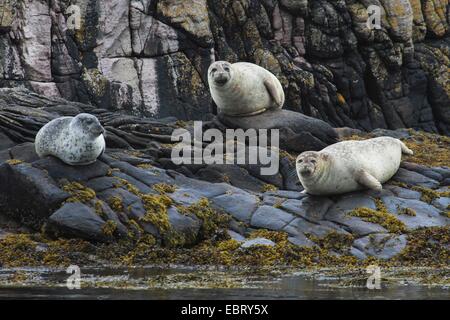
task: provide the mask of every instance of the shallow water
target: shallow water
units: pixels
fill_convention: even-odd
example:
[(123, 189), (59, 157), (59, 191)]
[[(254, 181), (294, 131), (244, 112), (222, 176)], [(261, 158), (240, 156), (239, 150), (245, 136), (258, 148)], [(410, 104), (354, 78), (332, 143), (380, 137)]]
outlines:
[[(81, 289), (69, 290), (66, 286), (68, 274), (63, 270), (41, 269), (0, 269), (0, 299), (137, 299), (141, 300), (178, 299), (244, 299), (248, 300), (257, 299), (446, 299), (450, 299), (450, 289), (445, 286), (426, 286), (415, 283), (395, 282), (383, 283), (380, 290), (369, 290), (363, 285), (341, 286), (342, 277), (334, 277), (304, 273), (296, 273), (288, 275), (253, 275), (235, 271), (202, 270), (182, 267), (167, 269), (149, 267), (147, 268), (91, 268), (82, 271)], [(21, 278), (16, 277), (14, 281), (10, 281), (14, 276), (19, 274)]]

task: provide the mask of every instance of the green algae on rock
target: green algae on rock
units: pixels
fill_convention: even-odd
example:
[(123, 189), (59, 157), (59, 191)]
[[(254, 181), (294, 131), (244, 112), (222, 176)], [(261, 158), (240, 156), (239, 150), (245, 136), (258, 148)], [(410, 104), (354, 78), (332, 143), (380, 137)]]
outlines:
[(94, 199), (95, 199), (96, 195), (95, 191), (85, 186), (78, 182), (72, 182), (65, 185), (64, 185), (62, 189), (72, 195), (71, 197), (66, 200), (66, 202), (79, 202), (86, 203)]
[(361, 218), (362, 219), (367, 222), (378, 224), (385, 228), (390, 232), (395, 233), (405, 233), (407, 229), (405, 224), (394, 215), (388, 212), (387, 208), (385, 207), (383, 203), (380, 199), (375, 199), (377, 210), (375, 210), (368, 208), (358, 208), (351, 211), (347, 213), (347, 215)]

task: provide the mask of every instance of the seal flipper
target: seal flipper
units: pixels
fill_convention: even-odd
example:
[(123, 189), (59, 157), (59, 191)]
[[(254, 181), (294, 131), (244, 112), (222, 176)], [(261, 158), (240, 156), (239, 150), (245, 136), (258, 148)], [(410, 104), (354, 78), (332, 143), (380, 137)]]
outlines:
[(283, 107), (283, 100), (281, 96), (279, 94), (276, 87), (274, 82), (270, 78), (266, 78), (264, 81), (264, 84), (268, 92), (278, 107), (281, 108)]
[(400, 142), (402, 153), (408, 155), (412, 155), (415, 153), (410, 149), (403, 143), (403, 142), (399, 140)]
[(376, 178), (366, 171), (364, 170), (360, 170), (355, 173), (356, 174), (355, 179), (361, 185), (373, 190), (377, 191), (381, 191), (382, 189), (382, 185)]

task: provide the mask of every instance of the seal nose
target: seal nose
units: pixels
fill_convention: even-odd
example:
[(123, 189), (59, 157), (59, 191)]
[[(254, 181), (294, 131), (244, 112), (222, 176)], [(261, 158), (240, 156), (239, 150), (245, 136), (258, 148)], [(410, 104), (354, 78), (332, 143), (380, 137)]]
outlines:
[(95, 131), (95, 133), (99, 134), (97, 135), (105, 134), (106, 132), (106, 131), (103, 126), (99, 125), (98, 125)]
[(304, 167), (300, 169), (301, 176), (302, 175), (307, 177), (312, 175), (314, 171), (314, 169), (310, 167)]
[(221, 73), (217, 75), (215, 79), (215, 83), (220, 85), (224, 85), (225, 84), (228, 82), (228, 78), (225, 73)]

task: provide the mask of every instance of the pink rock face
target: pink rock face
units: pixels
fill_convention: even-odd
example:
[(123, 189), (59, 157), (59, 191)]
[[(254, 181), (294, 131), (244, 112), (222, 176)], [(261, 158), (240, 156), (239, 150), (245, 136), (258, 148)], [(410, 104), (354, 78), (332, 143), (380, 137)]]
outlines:
[(129, 26), (129, 2), (121, 0), (100, 0), (98, 5), (99, 11), (99, 22), (98, 20), (99, 28), (97, 38), (98, 47), (94, 50), (99, 56), (106, 57), (129, 56), (131, 55), (131, 38)]
[(30, 82), (30, 84), (35, 92), (36, 92), (45, 96), (50, 97), (61, 97), (60, 93), (55, 83), (51, 82), (45, 82), (47, 83), (39, 82)]
[(132, 43), (133, 53), (137, 55), (143, 55), (147, 57), (153, 57), (178, 52), (180, 49), (177, 31), (173, 28), (148, 15), (145, 15), (140, 9), (132, 7), (130, 12), (131, 16), (130, 24), (132, 37)]
[(52, 80), (51, 69), (51, 19), (48, 4), (38, 1), (24, 2), (25, 8), (22, 13), (23, 15), (22, 39), (20, 41), (20, 45), (22, 54), (24, 71), (27, 79), (33, 81), (38, 81), (47, 82)]

